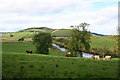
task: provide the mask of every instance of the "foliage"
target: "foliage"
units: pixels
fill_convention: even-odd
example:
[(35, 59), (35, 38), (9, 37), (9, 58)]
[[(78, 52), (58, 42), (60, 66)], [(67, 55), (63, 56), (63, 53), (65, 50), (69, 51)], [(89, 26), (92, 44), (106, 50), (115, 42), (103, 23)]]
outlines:
[(66, 46), (69, 41), (69, 39), (61, 38), (54, 38), (52, 39), (58, 42), (63, 43), (64, 43)]
[(112, 46), (114, 47), (110, 48), (110, 50), (112, 54), (110, 55), (113, 55), (115, 57), (119, 57), (120, 59), (119, 48), (118, 46), (120, 45), (117, 46)]
[(91, 53), (95, 55), (100, 55), (100, 57), (111, 56), (112, 56), (112, 58), (120, 57), (118, 54), (118, 51), (116, 47), (111, 48), (110, 49), (108, 48), (91, 48), (89, 52), (90, 53)]
[(24, 41), (24, 38), (20, 38), (20, 39), (17, 40), (19, 41)]
[[(86, 26), (90, 25), (86, 23), (82, 23), (78, 26), (70, 26), (73, 28), (72, 32), (71, 39), (67, 46), (68, 46), (69, 51), (75, 56), (79, 55), (79, 53), (82, 58), (82, 50), (84, 50), (88, 51), (90, 48), (90, 43), (89, 45), (90, 41), (90, 33), (87, 31)], [(82, 31), (81, 29), (82, 27)]]
[(51, 47), (52, 40), (51, 35), (50, 33), (41, 32), (37, 34), (33, 37), (33, 42), (36, 46), (36, 52), (39, 54), (48, 54), (49, 52), (48, 48)]
[(13, 35), (10, 35), (10, 37), (13, 37)]

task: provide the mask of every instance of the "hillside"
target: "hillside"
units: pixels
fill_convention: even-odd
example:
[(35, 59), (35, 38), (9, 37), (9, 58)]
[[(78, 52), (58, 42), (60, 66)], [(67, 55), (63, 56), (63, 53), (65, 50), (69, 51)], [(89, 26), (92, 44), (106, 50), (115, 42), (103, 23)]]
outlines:
[[(99, 60), (94, 60), (91, 58), (72, 57), (68, 57), (62, 56), (69, 53), (66, 51), (62, 51), (57, 48), (53, 46), (50, 48), (49, 49), (49, 55), (37, 54), (35, 53), (36, 51), (35, 45), (30, 41), (34, 35), (38, 33), (38, 30), (44, 32), (50, 32), (54, 38), (63, 38), (65, 39), (70, 38), (65, 36), (70, 36), (70, 30), (68, 29), (44, 29), (46, 28), (39, 29), (35, 29), (31, 28), (33, 29), (28, 29), (26, 30), (9, 33), (0, 34), (0, 36), (2, 40), (2, 68), (3, 66), (2, 73), (2, 77), (5, 78), (18, 78), (22, 79), (31, 78), (67, 78), (71, 79), (78, 78), (118, 78), (118, 64), (119, 58), (113, 58), (110, 60), (103, 60), (102, 56)], [(104, 49), (107, 48), (111, 49), (112, 47), (117, 46), (117, 40), (112, 37), (116, 37), (114, 36), (99, 36), (92, 34), (91, 39), (91, 44), (90, 42), (91, 48), (100, 48)], [(28, 54), (27, 55), (26, 50), (32, 50), (33, 52), (33, 54)], [(18, 39), (23, 37), (26, 40), (19, 42)], [(12, 37), (9, 35), (13, 35)]]
[[(0, 37), (12, 39), (18, 40), (18, 39), (23, 37), (25, 40), (31, 40), (34, 35), (38, 33), (38, 31), (46, 32), (50, 32), (53, 37), (67, 37), (71, 35), (71, 30), (69, 29), (53, 29), (42, 27), (44, 28), (30, 28), (23, 30), (15, 32), (9, 33), (0, 34)], [(117, 37), (115, 36), (100, 36), (92, 34), (91, 39), (91, 48), (111, 48), (115, 46), (117, 46)], [(10, 34), (14, 35), (12, 36), (14, 37), (10, 37)]]
[(117, 78), (118, 70), (118, 59), (116, 58), (112, 58), (111, 60), (105, 61), (101, 59), (99, 60), (94, 60), (90, 58), (85, 58), (73, 57), (69, 58), (59, 55), (63, 53), (58, 51), (53, 48), (50, 49), (50, 53), (49, 55), (35, 54), (36, 53), (30, 54), (28, 54), (24, 51), (28, 50), (32, 50), (35, 51), (35, 49), (34, 45), (30, 42), (9, 42), (5, 43), (3, 42), (2, 48), (3, 46), (2, 57), (3, 57), (2, 62), (3, 62), (2, 65), (3, 69), (2, 70), (2, 77), (5, 78), (21, 78), (19, 79), (26, 78)]
[[(71, 29), (54, 29), (46, 27), (31, 27), (33, 28), (29, 28), (18, 31), (19, 32), (40, 32), (38, 31), (47, 32), (51, 32), (52, 34), (52, 36), (59, 37), (67, 37), (71, 35)], [(107, 36), (109, 35), (97, 34), (99, 33), (90, 32), (91, 34), (99, 36)]]
[(71, 36), (71, 30), (69, 29), (58, 29), (54, 31), (50, 34), (54, 37), (67, 37)]
[(41, 32), (39, 31), (46, 32), (52, 32), (53, 30), (53, 29), (45, 27), (32, 27), (34, 28), (29, 28), (18, 31), (19, 32)]

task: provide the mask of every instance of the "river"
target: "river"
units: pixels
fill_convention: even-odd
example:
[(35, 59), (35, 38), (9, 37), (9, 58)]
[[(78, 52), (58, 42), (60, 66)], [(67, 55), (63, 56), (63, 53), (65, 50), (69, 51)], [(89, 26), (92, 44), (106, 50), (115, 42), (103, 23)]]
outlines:
[[(86, 58), (92, 58), (93, 56), (93, 54), (82, 52), (83, 53), (83, 57)], [(56, 47), (62, 51), (66, 51), (67, 49), (64, 48), (59, 46), (60, 45), (57, 45), (53, 43), (52, 45)], [(70, 52), (67, 53), (70, 54)], [(78, 57), (80, 57), (79, 55)]]

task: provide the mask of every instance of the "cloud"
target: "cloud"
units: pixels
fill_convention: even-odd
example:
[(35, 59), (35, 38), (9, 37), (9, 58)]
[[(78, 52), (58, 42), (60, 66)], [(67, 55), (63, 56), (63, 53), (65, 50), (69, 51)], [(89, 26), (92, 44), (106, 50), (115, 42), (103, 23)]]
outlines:
[(33, 0), (35, 1), (31, 0), (1, 0), (0, 3), (0, 10), (4, 12), (20, 13), (21, 15), (21, 13), (25, 14), (23, 13), (27, 14), (31, 14), (35, 13), (39, 14), (52, 13), (58, 11), (64, 10), (65, 9), (66, 11), (66, 8), (72, 8), (77, 6), (82, 7), (87, 7), (91, 4), (88, 2), (86, 2), (82, 0), (77, 1), (79, 0), (72, 1), (74, 0)]
[[(16, 31), (16, 30), (35, 26), (47, 26), (53, 28), (69, 28), (69, 26), (74, 25), (78, 25), (83, 22), (86, 22), (92, 25), (90, 26), (89, 30), (90, 30), (93, 32), (98, 31), (96, 32), (108, 34), (113, 33), (115, 32), (117, 24), (117, 19), (118, 13), (117, 15), (118, 10), (117, 6), (111, 5), (113, 3), (117, 3), (117, 0), (112, 0), (108, 1), (104, 0), (66, 0), (0, 0), (0, 18), (1, 30), (8, 31)], [(105, 6), (97, 6), (96, 2), (102, 2), (99, 4), (108, 4)], [(7, 27), (7, 29), (3, 28), (6, 27)], [(105, 31), (105, 27), (107, 31)], [(110, 6), (109, 4), (110, 2)], [(113, 32), (110, 32), (111, 31)]]
[(61, 28), (69, 28), (69, 26), (74, 25), (78, 25), (83, 22), (86, 22), (90, 24), (89, 30), (91, 30), (93, 32), (97, 32), (103, 34), (101, 33), (106, 34), (111, 34), (109, 33), (113, 34), (114, 31), (116, 35), (116, 29), (118, 22), (117, 23), (118, 13), (117, 15), (118, 10), (117, 7), (111, 6), (104, 8), (97, 10), (99, 11), (96, 11), (92, 12), (94, 11), (89, 12), (91, 11), (77, 12), (77, 13), (75, 12), (63, 14), (57, 14), (53, 16), (53, 18), (55, 21), (53, 22), (59, 24), (56, 26), (65, 26)]

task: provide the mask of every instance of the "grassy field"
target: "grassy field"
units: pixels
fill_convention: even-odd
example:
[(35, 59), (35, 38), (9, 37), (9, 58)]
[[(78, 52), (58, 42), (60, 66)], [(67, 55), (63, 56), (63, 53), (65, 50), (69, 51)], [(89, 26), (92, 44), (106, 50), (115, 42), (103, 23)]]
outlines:
[(1, 36), (4, 38), (14, 39), (17, 40), (25, 36), (31, 35), (35, 33), (33, 32), (14, 32), (16, 33), (12, 33), (13, 37), (10, 37), (10, 33), (5, 33), (0, 35)]
[(117, 45), (117, 40), (111, 38), (106, 36), (100, 36), (92, 35), (91, 40), (91, 48), (111, 48)]
[(52, 36), (57, 37), (66, 37), (67, 35), (67, 37), (71, 35), (71, 31), (68, 29), (58, 29), (60, 30), (53, 31), (51, 34)]
[[(113, 37), (109, 36), (97, 36), (92, 34), (91, 39), (91, 48), (111, 48), (115, 46), (117, 46), (117, 39), (116, 41)], [(0, 37), (12, 39), (18, 40), (19, 38), (24, 37), (26, 41), (27, 40), (31, 40), (32, 39), (28, 37), (31, 37), (36, 33), (32, 32), (17, 32), (15, 33), (11, 33), (15, 36), (14, 37), (10, 37), (10, 33), (0, 34)], [(60, 36), (58, 37), (65, 36), (69, 36), (70, 35), (70, 31), (69, 30), (61, 29), (59, 30), (55, 30), (51, 32), (52, 36)], [(44, 29), (43, 31), (45, 31)], [(48, 29), (47, 31), (49, 31)]]
[(55, 48), (54, 47), (50, 49), (50, 55), (34, 54), (36, 53), (30, 54), (25, 53), (26, 50), (31, 50), (35, 51), (35, 46), (31, 43), (33, 42), (11, 42), (5, 41), (7, 42), (3, 42), (2, 49), (2, 56), (3, 60), (2, 65), (3, 69), (2, 69), (3, 74), (3, 78), (117, 78), (118, 76), (118, 59), (116, 58), (112, 58), (111, 60), (107, 60), (105, 61), (101, 59), (99, 60), (93, 60), (90, 58), (83, 58), (73, 57), (69, 58), (62, 56), (65, 52), (60, 51)]
[[(93, 35), (91, 36), (91, 48), (103, 48), (104, 49), (104, 48), (112, 48), (112, 47), (117, 46), (118, 43), (117, 43), (117, 40), (114, 39), (112, 38), (107, 36), (96, 36), (96, 35)], [(19, 38), (24, 37), (25, 38), (25, 40), (31, 40), (31, 38), (28, 37), (33, 36), (35, 33), (34, 32), (17, 32), (17, 33), (13, 33), (14, 37), (10, 37), (10, 33), (6, 33), (6, 34), (0, 35), (1, 36), (5, 37), (5, 38), (9, 38), (9, 39), (15, 39), (15, 40), (18, 40)], [(58, 32), (58, 31), (53, 32), (52, 34), (56, 34), (57, 35), (56, 32)], [(62, 34), (66, 34), (64, 32)], [(60, 33), (61, 34), (61, 33)]]

